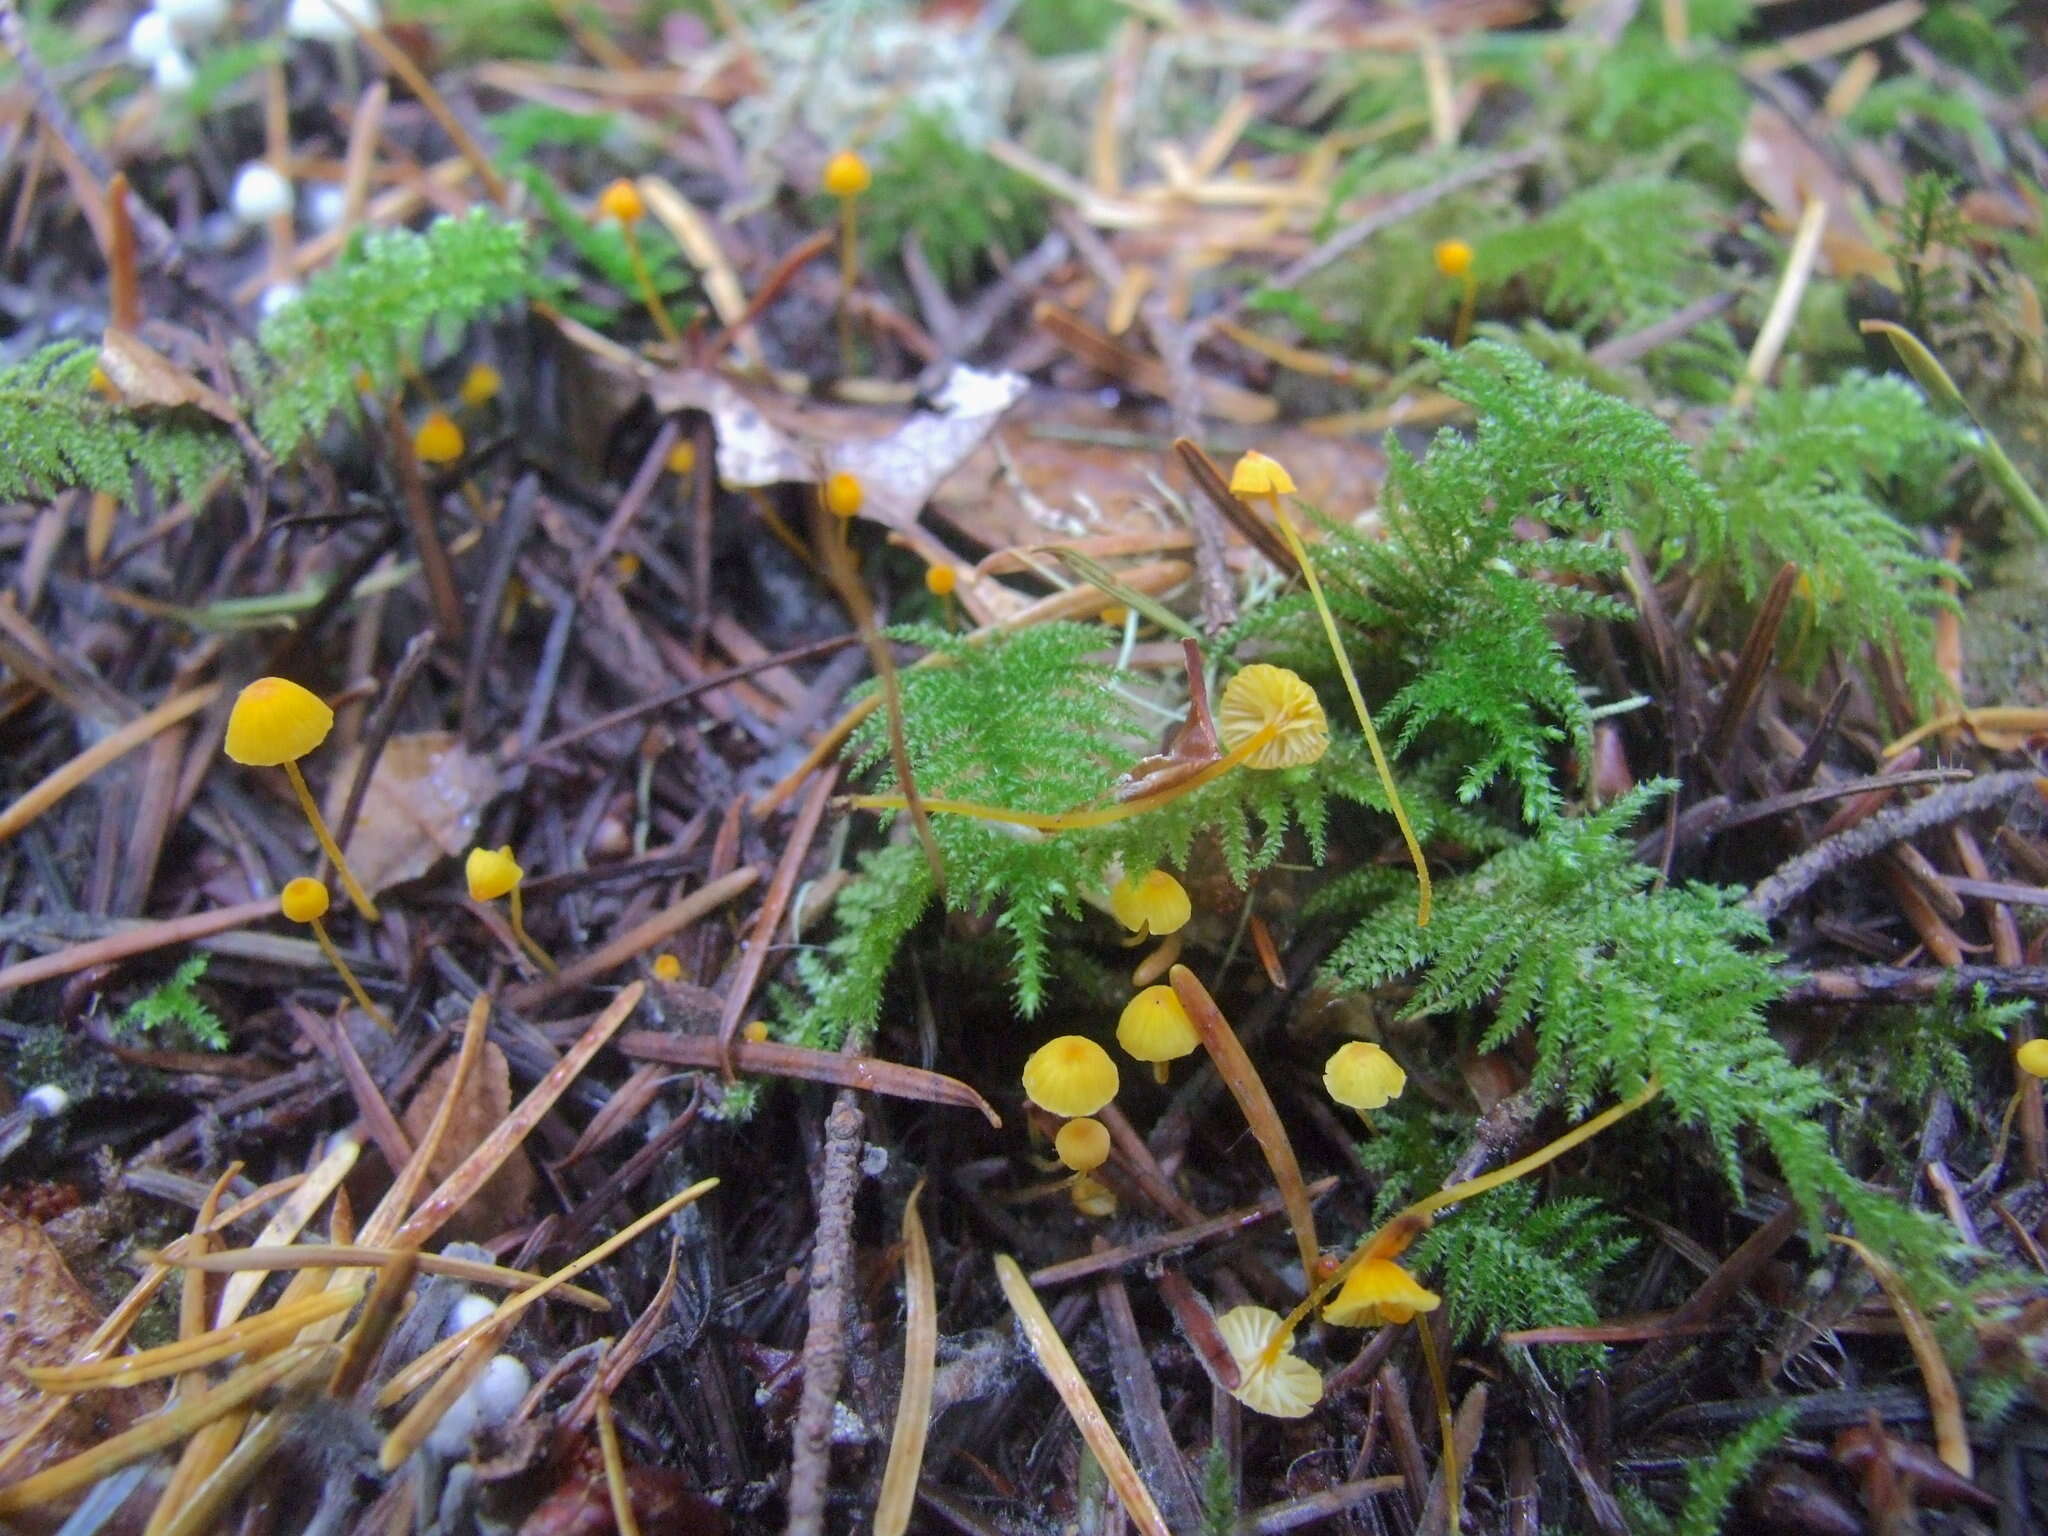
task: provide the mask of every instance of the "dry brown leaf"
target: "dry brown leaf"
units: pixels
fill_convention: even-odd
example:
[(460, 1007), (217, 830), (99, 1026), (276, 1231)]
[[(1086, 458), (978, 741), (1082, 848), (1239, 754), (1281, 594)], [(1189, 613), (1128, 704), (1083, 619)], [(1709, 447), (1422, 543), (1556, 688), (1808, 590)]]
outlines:
[(939, 410), (899, 413), (799, 401), (704, 370), (686, 370), (656, 377), (649, 389), (657, 411), (703, 410), (713, 418), (719, 478), (729, 488), (761, 487), (781, 483), (816, 483), (836, 471), (854, 475), (864, 492), (862, 515), (897, 528), (910, 528), (939, 485), (974, 452), (1002, 414), (1022, 396), (1027, 386), (1021, 376), (956, 367), (936, 399)]
[[(36, 1418), (47, 1399), (22, 1376), (23, 1368), (67, 1365), (100, 1322), (99, 1310), (38, 1224), (0, 1215), (0, 1444), (10, 1441)], [(95, 1446), (161, 1405), (162, 1388), (151, 1385), (120, 1393), (99, 1393), (71, 1402), (29, 1450), (8, 1468), (4, 1481), (11, 1484)]]
[[(507, 1117), (512, 1103), (508, 1062), (498, 1046), (486, 1040), (476, 1066), (455, 1103), (444, 1138), (428, 1169), (428, 1177), (436, 1183), (446, 1178)], [(537, 1180), (524, 1148), (515, 1147), (494, 1175), (444, 1229), (448, 1238), (481, 1240), (498, 1234), (517, 1224), (526, 1214)], [(450, 1056), (431, 1073), (410, 1100), (400, 1120), (409, 1139), (417, 1144), (425, 1135), (453, 1075), (457, 1058)]]
[(1777, 217), (1779, 226), (1788, 230), (1796, 226), (1808, 201), (1819, 200), (1828, 207), (1821, 237), (1822, 261), (1834, 276), (1868, 275), (1888, 284), (1896, 284), (1891, 264), (1868, 235), (1863, 196), (1780, 110), (1760, 101), (1751, 110), (1737, 156), (1743, 178)]
[[(454, 733), (437, 731), (393, 736), (374, 767), (359, 816), (344, 852), (365, 889), (375, 893), (424, 874), (444, 856), (463, 855), (475, 841), (483, 810), (500, 788), (499, 772), (488, 759), (468, 751)], [(334, 795), (345, 795), (354, 775), (355, 754), (351, 752), (334, 777)], [(330, 802), (329, 816), (339, 815), (340, 805)]]
[(131, 408), (196, 408), (229, 425), (238, 425), (241, 417), (231, 401), (132, 333), (110, 326), (104, 333), (98, 364), (121, 404)]

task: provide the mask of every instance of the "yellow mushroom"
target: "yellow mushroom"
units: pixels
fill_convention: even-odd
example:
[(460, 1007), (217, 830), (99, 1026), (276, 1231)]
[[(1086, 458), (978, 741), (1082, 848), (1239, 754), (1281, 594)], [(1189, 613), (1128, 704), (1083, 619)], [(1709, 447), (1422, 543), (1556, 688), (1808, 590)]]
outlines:
[(357, 881), (329, 831), (298, 766), (298, 760), (316, 749), (332, 730), (333, 712), (322, 699), (297, 683), (278, 677), (261, 677), (241, 689), (231, 710), (224, 743), (225, 755), (242, 766), (283, 767), (320, 846), (335, 868), (354, 906), (366, 920), (377, 921), (379, 914), (373, 902)]
[(1183, 885), (1168, 871), (1154, 869), (1135, 875), (1126, 875), (1109, 892), (1109, 904), (1118, 921), (1135, 935), (1162, 937), (1178, 932), (1191, 918), (1191, 902)]
[(2015, 1058), (2018, 1065), (2023, 1071), (2034, 1077), (2048, 1079), (2048, 1039), (2035, 1039), (2025, 1043), (2018, 1048)]
[(1323, 1320), (1337, 1326), (1362, 1327), (1405, 1324), (1419, 1314), (1437, 1310), (1442, 1298), (1418, 1284), (1408, 1272), (1390, 1259), (1375, 1258), (1354, 1267), (1336, 1296), (1322, 1309)]
[(609, 184), (598, 199), (598, 212), (618, 223), (625, 244), (629, 262), (642, 301), (665, 341), (672, 347), (680, 347), (681, 337), (661, 298), (638, 237), (637, 227), (646, 214), (645, 200), (631, 179), (620, 178)]
[(1326, 1090), (1337, 1103), (1361, 1111), (1378, 1109), (1404, 1092), (1406, 1072), (1383, 1047), (1373, 1042), (1351, 1041), (1340, 1047), (1328, 1060), (1322, 1077)]
[(1047, 1112), (1065, 1118), (1092, 1116), (1114, 1098), (1120, 1085), (1116, 1064), (1102, 1047), (1084, 1036), (1063, 1035), (1046, 1042), (1028, 1057), (1022, 1073), (1023, 1086), (1030, 1101)]
[(835, 471), (828, 476), (823, 485), (822, 494), (824, 505), (833, 516), (843, 520), (850, 519), (858, 515), (864, 504), (864, 489), (859, 479), (847, 471)]
[(1471, 244), (1463, 240), (1453, 238), (1439, 242), (1434, 249), (1434, 262), (1442, 276), (1459, 281), (1461, 288), (1460, 305), (1454, 322), (1451, 345), (1460, 348), (1469, 337), (1477, 293), (1477, 285), (1474, 271), (1475, 251)]
[(509, 895), (511, 926), (515, 937), (527, 954), (548, 974), (556, 974), (557, 966), (527, 932), (523, 920), (522, 892), (523, 870), (514, 859), (510, 845), (494, 850), (479, 847), (471, 850), (466, 858), (465, 871), (469, 894), (473, 900), (484, 903)]
[(502, 391), (502, 377), (499, 371), (489, 363), (480, 361), (473, 364), (466, 373), (459, 388), (458, 397), (463, 405), (472, 410), (479, 410), (497, 398)]
[(1071, 1181), (1069, 1189), (1070, 1199), (1076, 1210), (1091, 1217), (1106, 1218), (1116, 1213), (1118, 1203), (1115, 1194), (1104, 1184), (1090, 1175), (1081, 1174)]
[(1247, 1304), (1231, 1309), (1216, 1320), (1218, 1331), (1238, 1368), (1240, 1380), (1232, 1395), (1256, 1412), (1283, 1418), (1304, 1418), (1316, 1405), (1323, 1395), (1323, 1379), (1313, 1366), (1290, 1352), (1267, 1353), (1267, 1348), (1284, 1326), (1282, 1317), (1271, 1309)]
[(665, 983), (671, 983), (681, 980), (683, 969), (680, 959), (673, 953), (665, 952), (656, 956), (652, 963), (652, 972), (656, 979)]
[(821, 188), (838, 202), (840, 213), (840, 265), (841, 287), (838, 309), (838, 326), (842, 371), (851, 375), (854, 365), (850, 299), (858, 277), (857, 200), (871, 186), (872, 176), (864, 160), (850, 150), (841, 150), (829, 158), (821, 178)]
[(426, 415), (414, 435), (414, 453), (421, 463), (439, 467), (461, 460), (466, 446), (462, 430), (451, 416), (440, 410), (433, 410)]
[(1061, 1126), (1055, 1137), (1055, 1152), (1062, 1164), (1075, 1173), (1090, 1174), (1108, 1160), (1111, 1144), (1110, 1133), (1100, 1121), (1089, 1117), (1070, 1119)]
[(339, 974), (359, 1007), (388, 1034), (394, 1032), (392, 1023), (371, 1000), (329, 936), (322, 920), (330, 908), (330, 896), (325, 884), (314, 878), (301, 876), (289, 881), (280, 894), (280, 910), (288, 920), (310, 927), (320, 947)]
[(1167, 1063), (1192, 1054), (1200, 1044), (1199, 1036), (1183, 1004), (1171, 986), (1162, 984), (1144, 988), (1125, 1006), (1115, 1033), (1119, 1046), (1135, 1059), (1153, 1064), (1156, 1078), (1162, 1083), (1167, 1080)]

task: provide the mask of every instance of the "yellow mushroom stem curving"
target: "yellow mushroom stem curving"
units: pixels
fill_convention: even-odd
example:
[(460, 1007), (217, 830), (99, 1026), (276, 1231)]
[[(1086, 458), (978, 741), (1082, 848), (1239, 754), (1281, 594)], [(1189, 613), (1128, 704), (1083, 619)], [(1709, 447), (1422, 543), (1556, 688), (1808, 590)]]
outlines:
[(223, 746), (228, 758), (245, 766), (283, 767), (318, 842), (360, 915), (369, 922), (379, 920), (377, 907), (356, 879), (330, 832), (298, 765), (298, 759), (316, 749), (331, 731), (334, 716), (328, 705), (311, 691), (287, 679), (271, 676), (256, 679), (241, 690), (232, 707)]
[(289, 881), (280, 894), (280, 910), (287, 919), (310, 927), (320, 948), (334, 967), (359, 1007), (388, 1034), (395, 1033), (394, 1025), (370, 998), (328, 934), (322, 920), (329, 909), (330, 899), (326, 886), (317, 879), (301, 876)]

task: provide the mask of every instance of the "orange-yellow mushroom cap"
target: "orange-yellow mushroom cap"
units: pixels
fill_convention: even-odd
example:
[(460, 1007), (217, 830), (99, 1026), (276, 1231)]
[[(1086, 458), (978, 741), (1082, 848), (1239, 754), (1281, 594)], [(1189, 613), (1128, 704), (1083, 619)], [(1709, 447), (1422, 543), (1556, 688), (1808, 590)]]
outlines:
[(1093, 1217), (1105, 1218), (1114, 1214), (1117, 1208), (1116, 1195), (1104, 1184), (1088, 1174), (1080, 1174), (1070, 1185), (1070, 1199), (1075, 1208), (1083, 1214)]
[(1457, 239), (1447, 239), (1438, 243), (1434, 249), (1434, 261), (1440, 273), (1447, 277), (1462, 277), (1470, 273), (1474, 260), (1474, 249), (1468, 242)]
[(465, 870), (469, 893), (473, 901), (486, 902), (506, 895), (519, 885), (524, 872), (514, 859), (510, 846), (505, 845), (495, 851), (480, 847), (471, 850), (467, 857)]
[(1217, 720), (1226, 747), (1235, 748), (1275, 721), (1279, 725), (1272, 737), (1246, 760), (1246, 766), (1266, 770), (1288, 768), (1317, 762), (1330, 744), (1326, 715), (1313, 689), (1297, 674), (1282, 667), (1261, 663), (1245, 667), (1230, 679), (1223, 690)]
[(696, 448), (694, 443), (686, 439), (677, 442), (667, 455), (665, 465), (668, 471), (679, 476), (689, 474), (696, 466)]
[(835, 471), (826, 478), (823, 489), (824, 503), (832, 515), (849, 520), (860, 512), (864, 503), (864, 490), (858, 478), (846, 471)]
[(927, 589), (933, 596), (944, 597), (953, 593), (957, 585), (957, 571), (950, 565), (936, 564), (928, 567), (924, 578)]
[(1348, 1277), (1336, 1297), (1323, 1308), (1323, 1320), (1337, 1326), (1364, 1327), (1408, 1323), (1418, 1314), (1434, 1311), (1441, 1303), (1441, 1297), (1418, 1284), (1402, 1267), (1388, 1259), (1373, 1259), (1359, 1265)]
[(1297, 489), (1287, 470), (1276, 460), (1254, 449), (1242, 455), (1233, 468), (1228, 489), (1237, 496), (1272, 496), (1294, 494)]
[(422, 463), (437, 466), (455, 462), (462, 457), (465, 447), (464, 435), (458, 425), (445, 411), (435, 410), (428, 413), (421, 422), (414, 435), (414, 453)]
[(1190, 920), (1191, 904), (1185, 888), (1174, 876), (1164, 870), (1152, 869), (1136, 875), (1127, 875), (1110, 890), (1109, 901), (1112, 911), (1122, 925), (1133, 933), (1148, 931), (1155, 937), (1162, 937), (1178, 931)]
[(231, 760), (246, 766), (272, 767), (296, 761), (313, 751), (325, 740), (333, 725), (333, 712), (322, 699), (297, 683), (275, 676), (256, 679), (241, 690), (232, 708), (223, 748)]
[(1372, 1042), (1352, 1041), (1342, 1046), (1330, 1056), (1324, 1070), (1323, 1079), (1326, 1090), (1336, 1102), (1350, 1108), (1362, 1110), (1378, 1109), (1404, 1092), (1406, 1072), (1382, 1046)]
[(459, 398), (466, 407), (477, 408), (489, 403), (500, 394), (502, 387), (502, 376), (494, 366), (481, 361), (472, 365), (465, 375), (459, 389)]
[(841, 199), (847, 199), (859, 196), (870, 187), (872, 179), (870, 170), (862, 158), (850, 150), (840, 150), (828, 160), (821, 177), (822, 189), (830, 196)]
[(1305, 1417), (1323, 1397), (1323, 1379), (1313, 1366), (1291, 1352), (1280, 1352), (1268, 1362), (1261, 1362), (1265, 1350), (1283, 1326), (1283, 1319), (1271, 1309), (1246, 1304), (1232, 1309), (1216, 1319), (1218, 1331), (1238, 1368), (1241, 1382), (1232, 1395), (1255, 1411), (1283, 1418)]
[(1130, 1000), (1122, 1012), (1115, 1035), (1121, 1048), (1137, 1060), (1154, 1063), (1176, 1060), (1191, 1054), (1199, 1044), (1199, 1036), (1172, 986), (1162, 984), (1147, 987)]
[(1110, 1133), (1102, 1123), (1092, 1118), (1084, 1117), (1068, 1120), (1055, 1135), (1055, 1151), (1061, 1163), (1071, 1170), (1087, 1174), (1100, 1167), (1108, 1159), (1111, 1143)]
[(1028, 1058), (1021, 1075), (1025, 1092), (1032, 1103), (1052, 1114), (1068, 1118), (1092, 1116), (1114, 1098), (1119, 1086), (1119, 1075), (1114, 1061), (1100, 1045), (1081, 1035), (1063, 1035), (1046, 1042)]
[(645, 204), (640, 192), (631, 180), (621, 178), (608, 185), (600, 196), (598, 206), (600, 212), (627, 226), (635, 224), (645, 215)]
[(330, 908), (330, 894), (325, 884), (315, 878), (302, 876), (290, 880), (280, 893), (280, 910), (287, 919), (302, 924), (309, 924), (323, 917)]
[(2022, 1070), (2038, 1078), (2048, 1078), (2048, 1039), (2035, 1039), (2020, 1045), (2016, 1053), (2016, 1062)]
[(656, 979), (665, 982), (674, 982), (681, 979), (683, 969), (679, 958), (672, 953), (665, 952), (655, 957), (652, 963), (652, 970)]

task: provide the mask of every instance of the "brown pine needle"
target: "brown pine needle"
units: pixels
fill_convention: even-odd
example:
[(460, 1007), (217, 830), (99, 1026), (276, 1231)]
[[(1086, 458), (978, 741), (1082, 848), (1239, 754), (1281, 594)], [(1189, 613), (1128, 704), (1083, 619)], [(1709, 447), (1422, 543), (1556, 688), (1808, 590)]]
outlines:
[(1891, 1265), (1855, 1238), (1832, 1233), (1829, 1240), (1851, 1250), (1863, 1261), (1884, 1292), (1900, 1322), (1923, 1378), (1936, 1435), (1936, 1450), (1942, 1462), (1965, 1479), (1973, 1477), (1973, 1456), (1958, 1388), (1932, 1327), (1911, 1301), (1901, 1277)]
[(906, 1312), (903, 1378), (889, 1451), (873, 1521), (874, 1536), (903, 1536), (913, 1512), (930, 1421), (935, 1377), (937, 1338), (937, 1298), (932, 1256), (917, 1206), (924, 1186), (922, 1180), (911, 1193), (903, 1217)]
[[(284, 1246), (225, 1250), (203, 1255), (189, 1255), (174, 1244), (148, 1259), (178, 1268), (216, 1273), (260, 1272), (332, 1268), (374, 1268), (409, 1259), (423, 1272), (457, 1278), (469, 1284), (506, 1288), (533, 1286), (546, 1280), (539, 1274), (446, 1255), (392, 1247), (334, 1244), (297, 1244)], [(562, 1299), (589, 1310), (609, 1311), (612, 1303), (596, 1293), (571, 1286), (560, 1287)]]
[(615, 1525), (620, 1536), (639, 1536), (639, 1528), (633, 1512), (630, 1488), (619, 1438), (608, 1394), (601, 1391), (595, 1397), (595, 1413), (608, 1491)]
[(324, 1292), (198, 1336), (136, 1353), (78, 1365), (24, 1369), (30, 1381), (41, 1391), (74, 1393), (103, 1388), (129, 1388), (285, 1341), (309, 1324), (349, 1310), (362, 1297), (362, 1287), (354, 1286), (338, 1291)]
[(117, 729), (46, 776), (0, 813), (0, 841), (11, 838), (96, 774), (167, 729), (207, 706), (219, 695), (222, 685), (215, 683), (184, 691)]
[(1162, 1515), (1046, 1311), (1016, 1261), (1007, 1254), (997, 1254), (994, 1260), (1000, 1284), (1040, 1365), (1061, 1398), (1084, 1441), (1104, 1471), (1130, 1519), (1142, 1536), (1171, 1536)]
[[(335, 1137), (300, 1187), (294, 1190), (267, 1221), (251, 1246), (258, 1249), (289, 1246), (355, 1167), (362, 1145), (354, 1136)], [(261, 1272), (237, 1273), (224, 1284), (215, 1317), (215, 1327), (224, 1327), (236, 1321), (266, 1278)]]

